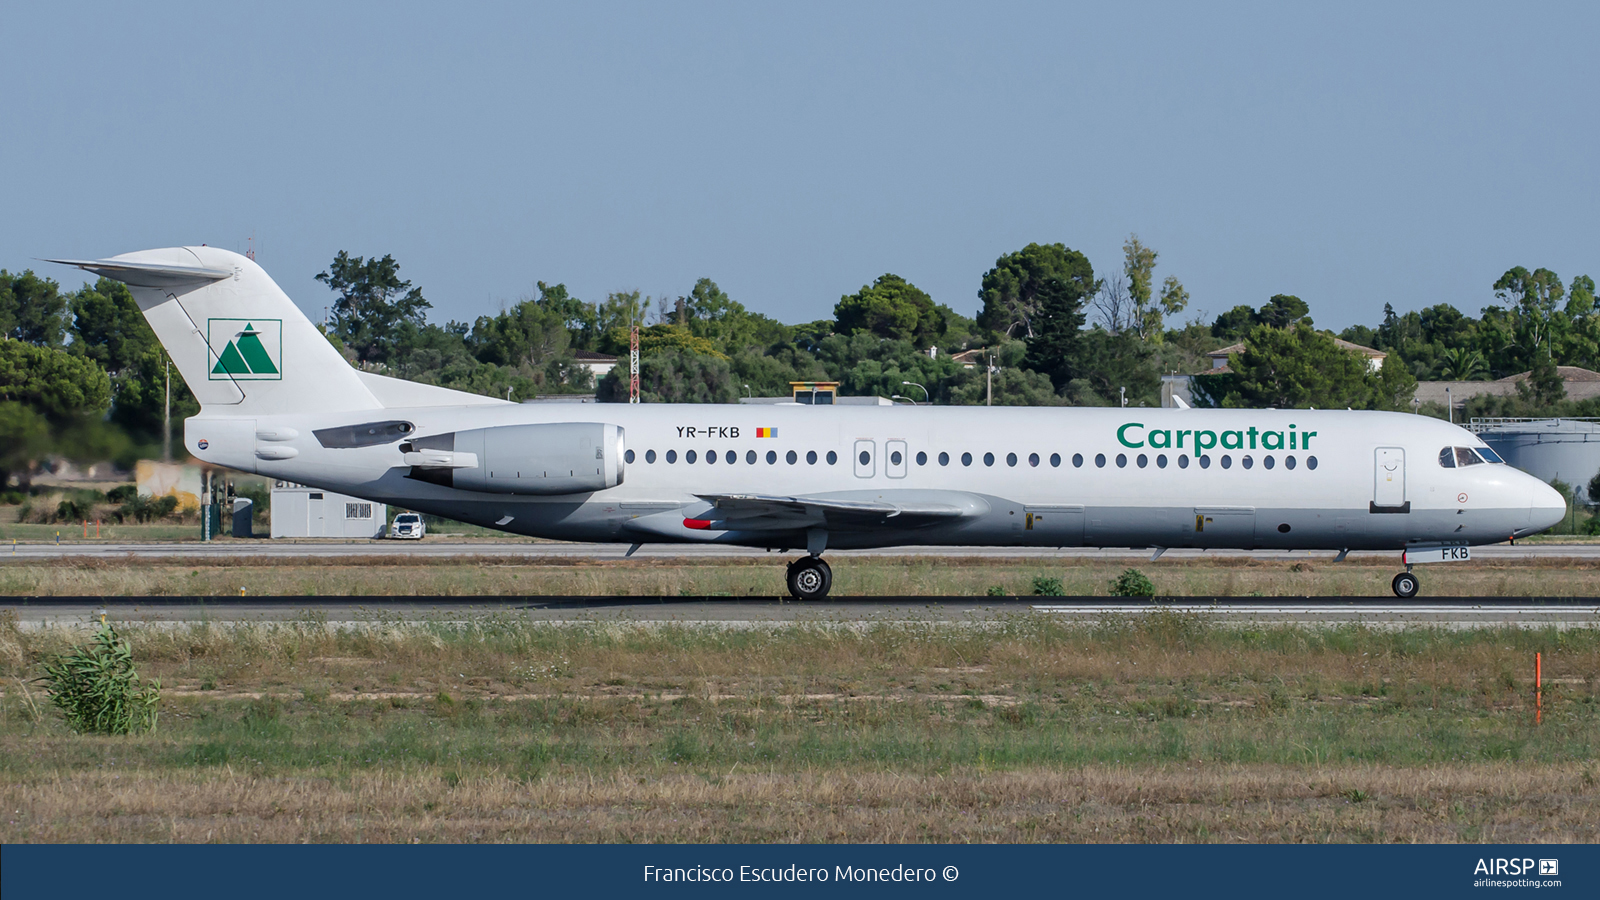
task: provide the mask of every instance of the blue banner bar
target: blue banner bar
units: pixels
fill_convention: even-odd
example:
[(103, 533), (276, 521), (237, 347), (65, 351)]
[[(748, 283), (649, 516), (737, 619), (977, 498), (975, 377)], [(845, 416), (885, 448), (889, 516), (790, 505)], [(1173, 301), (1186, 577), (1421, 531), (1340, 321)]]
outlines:
[(1556, 897), (1600, 897), (1600, 847), (1592, 845), (1310, 846), (961, 845), (739, 846), (537, 846), (8, 845), (0, 849), (0, 889), (6, 900), (54, 900), (88, 891), (123, 897), (327, 900), (577, 895), (586, 898), (618, 896), (869, 896), (988, 897), (1028, 890), (1044, 897), (1242, 897), (1345, 898), (1495, 896), (1494, 891), (1557, 891)]

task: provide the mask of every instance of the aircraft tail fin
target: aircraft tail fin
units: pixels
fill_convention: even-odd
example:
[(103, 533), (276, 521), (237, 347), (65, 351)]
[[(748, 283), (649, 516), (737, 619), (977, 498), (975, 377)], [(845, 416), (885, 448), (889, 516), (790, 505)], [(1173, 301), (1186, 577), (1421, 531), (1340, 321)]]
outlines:
[(202, 406), (204, 415), (253, 416), (294, 413), (378, 409), (382, 406), (359, 375), (256, 262), (231, 251), (206, 247), (184, 247), (141, 251), (102, 260), (46, 260), (75, 266), (126, 283), (153, 330)]

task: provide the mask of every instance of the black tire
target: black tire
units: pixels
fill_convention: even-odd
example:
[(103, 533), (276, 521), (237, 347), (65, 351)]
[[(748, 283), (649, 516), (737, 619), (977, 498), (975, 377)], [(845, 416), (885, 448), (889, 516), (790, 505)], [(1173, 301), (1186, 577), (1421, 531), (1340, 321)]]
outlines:
[(825, 598), (831, 589), (831, 568), (821, 559), (806, 557), (789, 564), (787, 575), (787, 583), (791, 595), (798, 600), (815, 600)]
[(1395, 576), (1392, 583), (1392, 589), (1396, 596), (1403, 599), (1409, 599), (1415, 597), (1420, 587), (1419, 579), (1411, 573), (1404, 572)]

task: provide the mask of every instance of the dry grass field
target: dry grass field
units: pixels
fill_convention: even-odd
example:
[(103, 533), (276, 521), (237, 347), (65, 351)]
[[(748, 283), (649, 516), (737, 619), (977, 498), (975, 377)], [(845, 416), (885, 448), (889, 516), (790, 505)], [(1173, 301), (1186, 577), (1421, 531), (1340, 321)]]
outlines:
[[(82, 629), (22, 630), (0, 621), (0, 841), (1134, 841), (1600, 841), (1600, 631), (1217, 627), (1204, 617), (1161, 611), (1077, 627), (1030, 614), (969, 626), (932, 623), (805, 623), (739, 630), (683, 625), (539, 624), (505, 614), (462, 622), (373, 622), (333, 628), (314, 613), (290, 623), (125, 628), (143, 675), (162, 679), (164, 696), (156, 732), (127, 738), (70, 734), (36, 682), (40, 661), (86, 636)], [(1533, 725), (1531, 660), (1545, 653), (1544, 723)]]
[[(407, 595), (428, 596), (533, 595), (774, 596), (782, 592), (784, 555), (691, 561), (664, 559), (626, 560), (478, 557), (433, 559), (380, 556), (337, 558), (233, 558), (7, 561), (0, 552), (0, 596), (237, 596), (241, 588), (255, 596), (316, 595), (341, 596)], [(1035, 577), (1060, 578), (1066, 595), (1106, 595), (1111, 579), (1132, 565), (1149, 575), (1159, 594), (1173, 596), (1391, 596), (1390, 580), (1400, 568), (1396, 560), (1299, 561), (1223, 558), (1143, 560), (874, 557), (832, 559), (835, 596), (980, 596), (993, 589), (1005, 594), (1030, 594)], [(1593, 596), (1600, 592), (1600, 560), (1550, 559), (1471, 562), (1421, 567), (1425, 596)]]

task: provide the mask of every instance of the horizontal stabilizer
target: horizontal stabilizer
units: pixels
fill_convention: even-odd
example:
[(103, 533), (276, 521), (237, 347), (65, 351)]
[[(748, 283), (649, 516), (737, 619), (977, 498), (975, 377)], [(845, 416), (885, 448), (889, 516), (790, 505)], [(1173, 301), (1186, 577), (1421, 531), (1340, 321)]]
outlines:
[(154, 288), (169, 288), (216, 281), (234, 276), (235, 272), (231, 270), (204, 267), (114, 260), (86, 260), (46, 259), (42, 261), (74, 266), (132, 286)]

